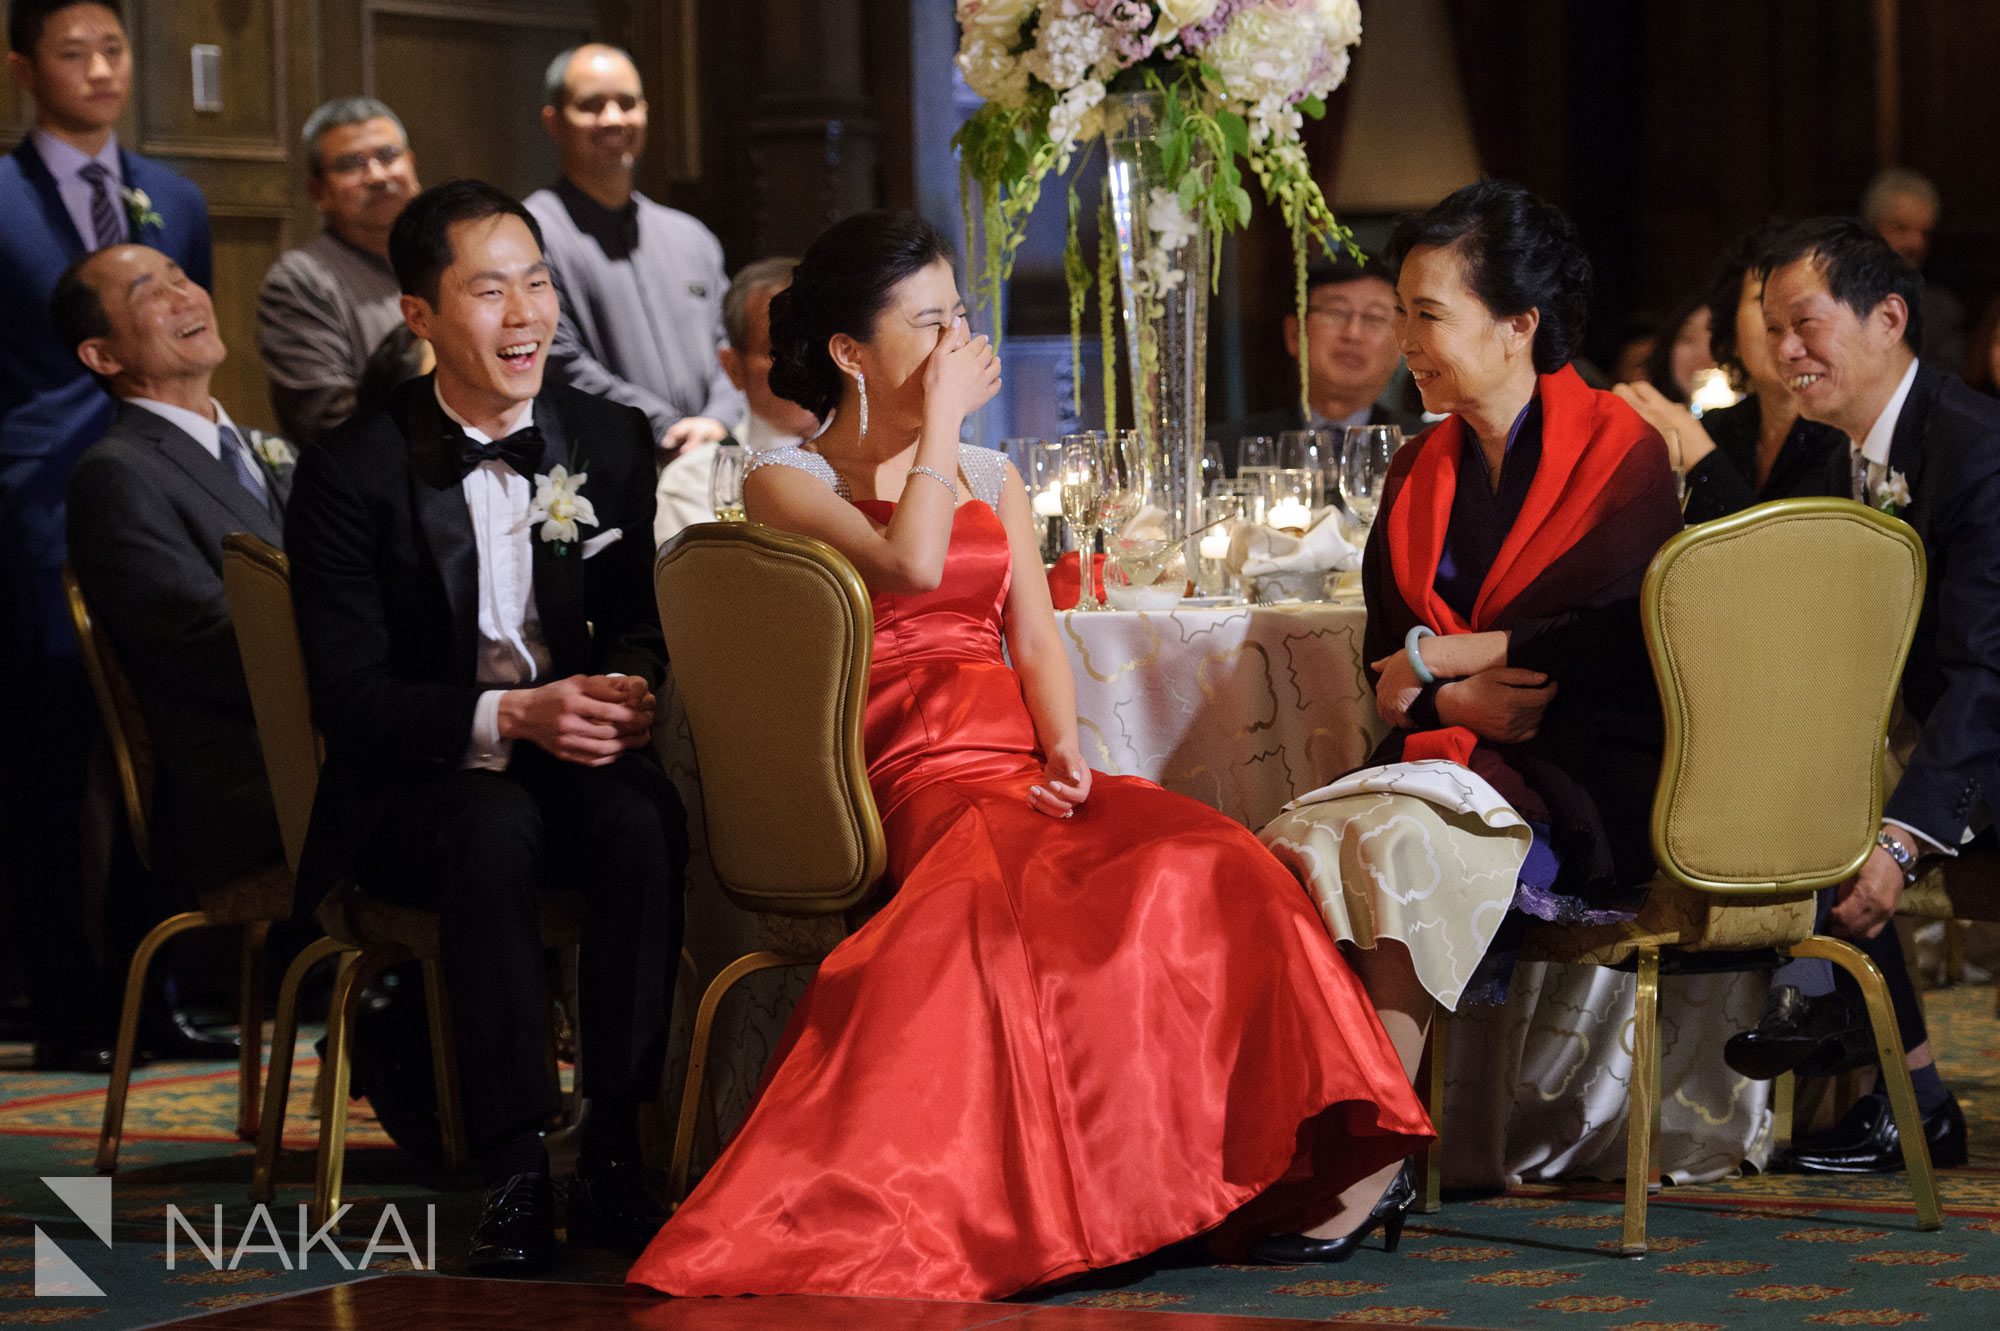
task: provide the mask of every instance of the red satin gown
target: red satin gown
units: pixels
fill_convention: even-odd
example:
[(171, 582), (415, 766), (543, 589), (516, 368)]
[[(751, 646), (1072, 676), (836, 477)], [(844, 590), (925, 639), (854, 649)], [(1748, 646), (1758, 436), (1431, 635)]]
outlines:
[[(987, 1300), (1135, 1258), (1235, 1219), (1263, 1229), (1299, 1228), (1323, 1218), (1333, 1193), (1423, 1145), (1431, 1128), (1372, 1009), (1299, 885), (1246, 829), (1207, 807), (1140, 779), (1097, 774), (1088, 803), (1067, 821), (1029, 808), (1042, 763), (1017, 676), (1002, 655), (1001, 614), (1011, 572), (1007, 538), (994, 510), (975, 500), (958, 509), (942, 585), (930, 594), (874, 596), (875, 646), (865, 729), (871, 781), (886, 824), (894, 898), (826, 959), (797, 1007), (745, 1126), (630, 1272), (629, 1280), (679, 1295), (806, 1293)], [(859, 506), (883, 522), (894, 506), (872, 500)]]

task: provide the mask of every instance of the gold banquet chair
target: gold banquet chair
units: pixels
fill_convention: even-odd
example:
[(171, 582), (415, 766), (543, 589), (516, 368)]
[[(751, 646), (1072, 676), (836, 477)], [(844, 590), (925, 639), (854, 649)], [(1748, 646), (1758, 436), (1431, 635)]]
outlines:
[(749, 523), (730, 522), (693, 525), (665, 546), (655, 570), (656, 589), (673, 681), (687, 717), (697, 764), (708, 851), (722, 890), (736, 906), (756, 914), (767, 939), (779, 937), (785, 949), (747, 953), (724, 968), (706, 988), (696, 1015), (671, 1165), (671, 1197), (684, 1197), (716, 1013), (728, 990), (750, 974), (775, 968), (814, 965), (864, 916), (886, 867), (886, 840), (868, 781), (861, 736), (872, 650), (873, 615), (866, 588), (848, 560), (822, 542)]
[(1920, 1229), (1940, 1229), (1942, 1215), (1903, 1048), (1880, 971), (1851, 943), (1813, 934), (1815, 891), (1848, 879), (1872, 852), (1884, 797), (1882, 756), (1885, 733), (1922, 601), (1926, 566), (1921, 543), (1907, 524), (1843, 499), (1800, 499), (1764, 504), (1677, 535), (1654, 558), (1641, 593), (1645, 633), (1666, 719), (1665, 754), (1653, 808), (1652, 844), (1658, 871), (1636, 920), (1612, 926), (1534, 926), (1525, 937), (1522, 960), (1633, 969), (1637, 973), (1622, 1252), (1645, 1253), (1647, 1193), (1659, 1184), (1658, 980), (1664, 963), (1670, 971), (1763, 968), (1786, 956), (1820, 957), (1845, 969), (1862, 989), (1902, 1143)]
[[(463, 1169), (467, 1159), (452, 1047), (448, 1000), (439, 965), (437, 913), (377, 902), (344, 882), (329, 893), (315, 915), (326, 935), (302, 951), (285, 974), (279, 995), (265, 1108), (257, 1145), (251, 1200), (266, 1203), (272, 1199), (297, 1033), (299, 989), (307, 973), (330, 956), (340, 958), (329, 1009), (321, 1082), (320, 1130), (311, 1218), (316, 1227), (339, 1210), (343, 1184), (353, 1028), (361, 988), (385, 967), (415, 959), (422, 967), (446, 1169)], [(277, 809), (286, 856), (295, 873), (304, 844), (325, 750), (312, 717), (305, 664), (291, 599), (288, 561), (283, 553), (249, 534), (231, 534), (224, 539), (224, 578)], [(539, 928), (548, 947), (574, 945), (580, 933), (581, 902), (571, 896), (553, 893), (543, 900)]]
[[(273, 862), (196, 893), (197, 909), (173, 914), (153, 927), (139, 943), (128, 970), (95, 1165), (98, 1173), (111, 1174), (116, 1170), (147, 976), (161, 948), (172, 938), (199, 928), (241, 927), (239, 1016), (241, 1045), (236, 1132), (245, 1141), (257, 1136), (261, 1061), (263, 961), (269, 925), (289, 914), (293, 881), (284, 864)], [(106, 635), (97, 627), (72, 570), (65, 564), (61, 575), (71, 616), (117, 770), (122, 800), (137, 857), (150, 869), (153, 757), (150, 735), (129, 682)]]
[[(1948, 949), (1956, 953), (1965, 926), (1972, 922), (2000, 924), (2000, 852), (1962, 852), (1956, 856), (1934, 860), (1899, 902), (1898, 914), (1912, 919), (1944, 921), (1948, 930)], [(1948, 970), (1956, 972), (1963, 966), (1961, 960), (1948, 962)], [(2000, 986), (1996, 986), (1996, 1014), (2000, 1014)]]

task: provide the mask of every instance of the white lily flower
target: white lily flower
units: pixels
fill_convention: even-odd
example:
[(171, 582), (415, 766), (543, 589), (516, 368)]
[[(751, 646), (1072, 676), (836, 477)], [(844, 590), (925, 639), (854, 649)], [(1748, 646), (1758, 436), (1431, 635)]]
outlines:
[(535, 476), (536, 489), (528, 515), (528, 522), (541, 522), (540, 539), (545, 542), (572, 544), (579, 540), (579, 525), (598, 526), (591, 501), (579, 493), (588, 473), (569, 474), (564, 466), (558, 465), (545, 474)]

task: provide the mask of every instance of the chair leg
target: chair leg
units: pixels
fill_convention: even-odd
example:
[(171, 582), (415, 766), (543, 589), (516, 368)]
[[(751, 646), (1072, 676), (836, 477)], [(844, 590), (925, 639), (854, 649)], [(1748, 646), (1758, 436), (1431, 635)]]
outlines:
[(1659, 1157), (1658, 1144), (1659, 1075), (1658, 1016), (1659, 951), (1656, 946), (1642, 945), (1638, 948), (1634, 1019), (1634, 1060), (1628, 1107), (1628, 1146), (1621, 1253), (1632, 1257), (1647, 1252), (1646, 1235), (1648, 1192), (1657, 1177)]
[(449, 1001), (440, 962), (426, 958), (421, 963), (425, 991), (444, 1164), (447, 1172), (456, 1173), (465, 1169), (469, 1162)]
[(1919, 1230), (1941, 1229), (1943, 1216), (1922, 1123), (1906, 1061), (1906, 1054), (1884, 980), (1877, 966), (1860, 950), (1841, 940), (1815, 935), (1791, 947), (1792, 955), (1827, 960), (1847, 971), (1861, 989), (1876, 1040), (1881, 1079), (1888, 1092), (1914, 1199)]
[(308, 1218), (314, 1229), (324, 1225), (339, 1210), (342, 1188), (351, 1073), (351, 1049), (354, 1024), (361, 987), (377, 968), (375, 961), (365, 950), (342, 957), (329, 1006), (326, 1053), (320, 1074), (328, 1082), (327, 1104), (321, 1119), (314, 1194)]
[(1436, 1136), (1423, 1152), (1422, 1181), (1416, 1210), (1421, 1214), (1435, 1214), (1441, 1209), (1442, 1156), (1442, 1132), (1445, 1104), (1446, 1025), (1449, 1015), (1441, 1008), (1435, 1013), (1427, 1035), (1427, 1047), (1418, 1077), (1423, 1086), (1427, 1111)]
[(270, 922), (257, 922), (244, 926), (241, 941), (239, 1004), (239, 1037), (241, 1049), (239, 1071), (239, 1100), (236, 1130), (239, 1141), (253, 1141), (258, 1137), (263, 1033), (263, 965)]
[(1794, 1073), (1786, 1072), (1774, 1080), (1773, 1101), (1772, 1151), (1773, 1155), (1788, 1148), (1793, 1138), (1795, 1123), (1797, 1082)]
[(198, 910), (173, 915), (150, 930), (137, 947), (127, 977), (95, 1166), (99, 1174), (113, 1174), (116, 1169), (123, 1122), (147, 977), (160, 948), (175, 936), (211, 924), (208, 916)]
[(705, 1065), (716, 1012), (730, 989), (749, 975), (771, 969), (814, 964), (813, 960), (762, 951), (740, 957), (717, 975), (704, 993), (695, 1018), (670, 1170), (669, 1196), (676, 1205), (685, 1198), (697, 1120), (703, 1100)]
[(298, 1029), (298, 994), (304, 978), (321, 961), (352, 949), (332, 938), (320, 938), (301, 951), (288, 968), (281, 983), (273, 1030), (270, 1066), (266, 1080), (264, 1104), (258, 1128), (256, 1156), (250, 1198), (253, 1202), (268, 1203), (273, 1199), (275, 1168), (281, 1145)]

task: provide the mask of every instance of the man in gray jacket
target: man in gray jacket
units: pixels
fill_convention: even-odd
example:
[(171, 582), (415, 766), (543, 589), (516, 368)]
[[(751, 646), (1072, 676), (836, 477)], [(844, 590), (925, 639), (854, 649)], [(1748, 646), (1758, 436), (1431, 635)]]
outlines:
[(559, 149), (562, 178), (524, 201), (542, 227), (546, 253), (562, 297), (562, 315), (548, 364), (553, 379), (644, 411), (666, 460), (685, 446), (720, 440), (745, 411), (745, 400), (723, 371), (717, 355), (723, 340), (722, 302), (728, 285), (720, 243), (698, 220), (639, 195), (633, 187), (635, 165), (644, 147), (647, 107), (636, 66), (620, 49), (592, 44), (564, 52), (549, 67), (543, 123)]

